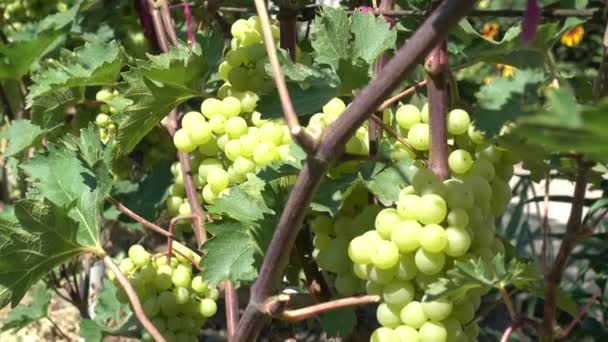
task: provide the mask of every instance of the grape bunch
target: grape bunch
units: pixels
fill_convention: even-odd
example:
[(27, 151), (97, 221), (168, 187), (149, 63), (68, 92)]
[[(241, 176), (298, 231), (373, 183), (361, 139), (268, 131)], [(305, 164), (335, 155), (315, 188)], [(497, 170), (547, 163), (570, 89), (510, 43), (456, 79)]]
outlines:
[(107, 88), (103, 88), (96, 93), (96, 101), (103, 103), (100, 107), (100, 113), (96, 116), (95, 121), (96, 125), (100, 128), (100, 138), (103, 143), (107, 143), (116, 133), (117, 129), (117, 124), (113, 121), (111, 116), (119, 112), (113, 107), (107, 104), (112, 99), (119, 95), (118, 90), (114, 90)]
[[(197, 341), (198, 332), (207, 319), (215, 315), (217, 308), (216, 302), (219, 296), (217, 288), (209, 286), (205, 281), (202, 274), (192, 269), (192, 264), (184, 255), (196, 262), (200, 261), (200, 257), (185, 247), (178, 245), (174, 245), (174, 249), (178, 250), (183, 254), (176, 253), (169, 261), (165, 255), (156, 257), (147, 252), (141, 245), (132, 245), (128, 251), (128, 258), (123, 259), (119, 265), (120, 270), (126, 275), (141, 301), (145, 314), (151, 321), (167, 341)], [(123, 289), (118, 284), (117, 299), (126, 304), (128, 299)], [(153, 341), (149, 334), (144, 333), (142, 341)], [(117, 282), (112, 273), (110, 278)]]
[[(512, 153), (494, 144), (475, 128), (467, 112), (457, 109), (448, 113), (449, 151), (449, 167), (453, 177), (443, 182), (421, 163), (414, 170), (411, 184), (400, 192), (396, 208), (383, 208), (375, 218), (375, 229), (364, 232), (350, 240), (347, 252), (354, 265), (354, 274), (366, 282), (366, 293), (381, 295), (382, 301), (377, 310), (377, 319), (382, 326), (373, 333), (371, 342), (422, 341), (426, 342), (465, 341), (476, 341), (480, 329), (473, 320), (483, 292), (471, 289), (463, 298), (440, 298), (428, 301), (424, 294), (428, 285), (442, 276), (455, 260), (482, 259), (488, 263), (495, 254), (504, 254), (504, 247), (500, 239), (495, 236), (495, 218), (502, 213), (512, 196), (508, 181), (513, 176), (513, 166), (518, 160)], [(421, 111), (413, 105), (403, 105), (396, 112), (396, 120), (416, 152), (424, 155), (429, 148), (428, 106)]]

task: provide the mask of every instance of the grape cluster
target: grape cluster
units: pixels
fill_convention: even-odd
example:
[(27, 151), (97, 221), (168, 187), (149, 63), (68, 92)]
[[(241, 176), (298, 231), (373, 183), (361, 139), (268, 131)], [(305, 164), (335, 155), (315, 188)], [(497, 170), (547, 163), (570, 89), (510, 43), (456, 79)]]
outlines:
[[(197, 341), (198, 332), (207, 319), (215, 315), (217, 308), (216, 302), (219, 296), (219, 291), (206, 283), (201, 273), (196, 274), (189, 260), (180, 254), (176, 254), (169, 262), (165, 254), (156, 258), (149, 253), (140, 245), (132, 245), (128, 251), (128, 258), (123, 259), (119, 265), (120, 270), (126, 275), (134, 288), (142, 304), (144, 312), (167, 341)], [(178, 247), (181, 253), (198, 262), (199, 257), (195, 253), (184, 247)], [(122, 302), (127, 303), (128, 299), (122, 287), (118, 287), (117, 299)], [(154, 340), (146, 332), (141, 340), (148, 341)]]
[(116, 134), (117, 128), (117, 124), (113, 121), (111, 116), (118, 113), (115, 107), (110, 106), (106, 103), (113, 99), (115, 97), (119, 95), (118, 90), (114, 90), (107, 88), (103, 88), (96, 93), (96, 101), (103, 103), (100, 108), (100, 113), (96, 117), (95, 122), (100, 129), (100, 137), (101, 141), (105, 143)]
[(10, 21), (14, 26), (14, 24), (37, 19), (37, 18), (44, 17), (57, 11), (62, 12), (67, 11), (67, 5), (64, 1), (56, 0), (18, 0), (7, 4), (3, 3), (0, 4), (0, 10), (3, 10), (3, 17), (4, 21)]
[[(382, 327), (376, 330), (370, 340), (374, 342), (423, 341), (433, 342), (457, 341), (476, 341), (479, 329), (473, 319), (483, 293), (472, 289), (462, 298), (441, 298), (427, 301), (424, 295), (428, 285), (444, 274), (454, 261), (481, 258), (488, 263), (495, 254), (504, 253), (504, 245), (495, 235), (494, 219), (506, 208), (511, 196), (511, 190), (507, 182), (513, 174), (513, 164), (518, 161), (511, 153), (494, 144), (476, 129), (465, 111), (457, 109), (448, 113), (449, 151), (449, 166), (453, 177), (441, 182), (430, 169), (416, 165), (411, 184), (400, 192), (396, 208), (384, 208), (375, 217), (375, 229), (367, 231), (353, 238), (348, 245), (348, 255), (354, 264), (354, 274), (366, 282), (366, 293), (381, 295), (382, 301), (377, 310), (377, 318)], [(424, 154), (429, 148), (428, 106), (421, 111), (413, 105), (403, 105), (395, 112), (396, 120), (417, 153)]]

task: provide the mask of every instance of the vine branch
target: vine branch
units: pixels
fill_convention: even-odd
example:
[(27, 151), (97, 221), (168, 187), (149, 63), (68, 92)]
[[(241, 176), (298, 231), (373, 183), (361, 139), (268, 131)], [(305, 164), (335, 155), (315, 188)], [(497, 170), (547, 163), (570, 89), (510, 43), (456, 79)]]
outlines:
[(272, 317), (291, 322), (295, 322), (311, 318), (323, 313), (341, 308), (365, 305), (379, 302), (381, 298), (377, 295), (369, 295), (343, 298), (309, 306), (303, 308), (287, 310), (286, 307), (289, 297), (285, 298), (285, 295), (280, 295), (276, 297), (280, 305), (273, 305), (270, 303), (266, 305), (268, 312)]
[(405, 75), (409, 74), (416, 66), (449, 31), (474, 6), (475, 0), (445, 0), (427, 19), (388, 63), (378, 75), (367, 86), (339, 118), (326, 129), (333, 134), (324, 134), (314, 156), (309, 156), (291, 192), (274, 233), (259, 273), (260, 275), (252, 287), (250, 301), (237, 327), (233, 340), (238, 342), (255, 340), (268, 317), (260, 308), (263, 303), (276, 292), (279, 287), (289, 260), (290, 253), (311, 201), (329, 167), (329, 163), (337, 159), (342, 155), (346, 143), (369, 116), (380, 105), (383, 98), (397, 86)]
[(128, 216), (135, 221), (140, 223), (151, 230), (164, 236), (168, 238), (173, 238), (173, 233), (166, 230), (151, 222), (140, 216), (118, 201), (112, 197), (108, 197), (107, 200), (113, 204), (119, 211)]

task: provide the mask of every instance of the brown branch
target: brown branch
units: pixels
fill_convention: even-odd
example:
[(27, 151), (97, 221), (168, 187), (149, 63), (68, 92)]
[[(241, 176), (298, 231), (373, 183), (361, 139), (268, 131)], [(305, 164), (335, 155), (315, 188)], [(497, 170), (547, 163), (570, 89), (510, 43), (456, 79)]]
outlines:
[(170, 10), (168, 4), (166, 0), (159, 0), (156, 6), (160, 9), (161, 20), (170, 43), (173, 47), (178, 45), (178, 40), (177, 35), (171, 15)]
[(239, 318), (238, 307), (238, 296), (236, 290), (233, 286), (232, 282), (227, 279), (224, 283), (225, 310), (226, 314), (226, 320), (228, 340), (231, 341), (237, 326)]
[(378, 117), (374, 115), (369, 118), (374, 122), (381, 128), (398, 141), (414, 154), (416, 154), (416, 151), (406, 139), (399, 135), (399, 134), (383, 121), (383, 119)]
[(400, 83), (404, 76), (410, 73), (441, 39), (445, 38), (449, 31), (474, 6), (475, 0), (446, 0), (427, 19), (388, 63), (378, 75), (368, 85), (337, 120), (326, 129), (333, 134), (324, 134), (314, 156), (310, 156), (305, 163), (291, 192), (267, 250), (258, 278), (252, 287), (250, 300), (239, 322), (233, 341), (255, 341), (268, 316), (259, 309), (263, 303), (278, 290), (286, 268), (293, 245), (313, 197), (326, 173), (330, 163), (342, 155), (346, 143), (382, 102), (384, 96), (388, 94)]
[(392, 97), (384, 101), (379, 107), (377, 111), (381, 112), (388, 108), (402, 99), (410, 95), (414, 94), (417, 90), (426, 86), (428, 80), (423, 80), (406, 89)]
[[(427, 57), (425, 63), (425, 68), (427, 72), (427, 87), (429, 110), (430, 152), (430, 156), (429, 165), (431, 169), (440, 179), (444, 180), (449, 177), (448, 154), (447, 140), (448, 136), (447, 127), (447, 118), (450, 102), (450, 97), (448, 79), (448, 61), (447, 42), (444, 40), (439, 42), (432, 52)], [(443, 0), (433, 0), (431, 5), (434, 10)]]
[(281, 297), (283, 296), (278, 296), (282, 305), (278, 305), (273, 309), (271, 304), (266, 306), (270, 308), (269, 310), (276, 310), (267, 312), (273, 317), (290, 322), (295, 322), (311, 318), (320, 314), (337, 309), (370, 304), (379, 302), (382, 297), (375, 295), (366, 295), (364, 296), (350, 297), (338, 299), (298, 309), (286, 310), (286, 302)]
[(150, 12), (150, 15), (152, 19), (155, 36), (156, 38), (156, 42), (159, 48), (163, 52), (167, 52), (169, 48), (165, 31), (162, 21), (161, 15), (159, 10), (156, 6), (155, 0), (147, 0), (148, 6), (147, 6)]
[(549, 225), (548, 224), (548, 216), (550, 197), (550, 186), (551, 178), (549, 168), (545, 172), (545, 182), (543, 204), (543, 212), (542, 225), (541, 227), (543, 235), (542, 243), (541, 248), (541, 262), (542, 270), (544, 275), (548, 274), (547, 252), (548, 248)]
[[(300, 126), (299, 121), (291, 100), (281, 68), (278, 58), (271, 30), (268, 14), (264, 0), (254, 0), (262, 28), (264, 43), (271, 67), (284, 114), (286, 124), (294, 141), (299, 145), (309, 154), (314, 153), (315, 145), (314, 139), (304, 128)], [(294, 54), (291, 58), (295, 60), (295, 48), (291, 48)], [(295, 37), (291, 41), (295, 46)], [(285, 35), (282, 29), (281, 38)], [(289, 39), (284, 38), (285, 42)], [(283, 37), (281, 41), (283, 45)]]
[(170, 220), (169, 230), (168, 228), (168, 230), (171, 236), (168, 238), (165, 252), (167, 257), (167, 264), (169, 264), (170, 266), (172, 252), (173, 250), (173, 238), (174, 236), (175, 226), (179, 221), (186, 220), (195, 220), (198, 218), (194, 215), (182, 215), (174, 217)]
[(140, 323), (157, 342), (166, 342), (166, 340), (146, 315), (143, 309), (140, 301), (133, 287), (117, 265), (112, 261), (111, 257), (106, 255), (103, 260), (107, 267), (115, 274), (116, 278), (125, 291), (132, 305), (133, 310)]
[(566, 226), (566, 231), (553, 265), (548, 274), (545, 275), (545, 298), (543, 314), (543, 322), (542, 341), (552, 341), (554, 338), (554, 328), (559, 287), (565, 270), (567, 260), (573, 249), (582, 226), (583, 205), (585, 197), (589, 170), (592, 165), (584, 160), (582, 156), (576, 157), (577, 167), (577, 171), (573, 196), (572, 204), (569, 217)]
[(106, 200), (112, 203), (119, 211), (128, 216), (135, 221), (140, 223), (151, 230), (164, 236), (168, 238), (172, 238), (173, 237), (172, 233), (166, 230), (151, 222), (140, 216), (118, 201), (111, 197), (106, 198)]

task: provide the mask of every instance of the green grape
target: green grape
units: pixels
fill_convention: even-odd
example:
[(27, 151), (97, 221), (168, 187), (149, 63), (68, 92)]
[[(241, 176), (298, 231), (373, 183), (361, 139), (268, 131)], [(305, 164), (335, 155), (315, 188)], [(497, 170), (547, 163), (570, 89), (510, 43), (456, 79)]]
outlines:
[(382, 240), (377, 244), (374, 252), (371, 257), (371, 260), (375, 267), (379, 268), (384, 270), (392, 268), (399, 262), (399, 251), (396, 245), (391, 241)]
[(226, 156), (229, 160), (234, 161), (241, 155), (242, 147), (240, 140), (229, 140), (224, 147), (224, 152)]
[(376, 317), (378, 321), (381, 325), (385, 327), (394, 328), (401, 324), (400, 313), (397, 309), (392, 309), (387, 303), (381, 303), (378, 307), (376, 313)]
[(175, 333), (173, 331), (169, 330), (165, 330), (163, 333), (163, 337), (165, 338), (166, 342), (177, 342)]
[(210, 287), (209, 290), (209, 294), (207, 297), (215, 301), (217, 301), (219, 297), (219, 291), (218, 289), (214, 287)]
[(216, 141), (217, 144), (219, 149), (222, 151), (226, 150), (225, 149), (226, 144), (230, 141), (230, 139), (227, 134), (222, 134), (224, 135), (219, 136)]
[(257, 135), (249, 133), (239, 138), (241, 145), (241, 155), (243, 156), (251, 159), (253, 155), (254, 150), (260, 141), (257, 136)]
[(333, 120), (334, 120), (338, 117), (345, 111), (346, 107), (345, 103), (340, 99), (338, 98), (333, 98), (323, 106), (323, 113)]
[(409, 326), (405, 325), (400, 325), (394, 329), (400, 339), (400, 342), (420, 342), (419, 336), (417, 330)]
[(175, 316), (178, 312), (178, 306), (175, 297), (172, 292), (166, 291), (162, 291), (164, 292), (159, 293), (158, 298), (161, 313), (166, 317), (170, 317)]
[(242, 109), (240, 100), (238, 98), (231, 96), (227, 96), (229, 97), (226, 97), (222, 100), (221, 113), (226, 119), (238, 116), (241, 112)]
[(412, 301), (403, 307), (400, 313), (400, 317), (402, 322), (411, 327), (417, 329), (419, 329), (428, 319), (425, 314), (421, 303), (417, 301)]
[(467, 151), (462, 149), (458, 149), (450, 153), (448, 160), (448, 164), (451, 171), (456, 174), (463, 174), (467, 172), (471, 168), (474, 163), (471, 154)]
[(460, 208), (454, 208), (448, 212), (447, 219), (446, 219), (448, 226), (463, 228), (467, 227), (469, 224), (469, 217), (467, 213), (464, 209)]
[(486, 141), (484, 133), (475, 129), (474, 123), (468, 126), (468, 135), (470, 139), (474, 144), (478, 145), (482, 145), (486, 143)]
[[(172, 331), (176, 333), (182, 329), (182, 323), (183, 317), (178, 315), (179, 316), (169, 317), (167, 320), (167, 329)], [(178, 338), (176, 334), (176, 336), (176, 341)]]
[(500, 239), (496, 237), (496, 238), (493, 239), (492, 244), (490, 248), (493, 254), (496, 255), (498, 254), (505, 255), (505, 249), (504, 245)]
[[(156, 277), (154, 281), (155, 285), (158, 290), (164, 290), (169, 289), (172, 285), (172, 280), (173, 268), (168, 265), (160, 265), (157, 269)], [(165, 258), (160, 258), (163, 259)]]
[(469, 339), (473, 341), (477, 341), (480, 331), (478, 324), (474, 322), (472, 322), (466, 326), (464, 330), (465, 334), (469, 337)]
[(365, 285), (366, 293), (372, 295), (377, 295), (381, 296), (383, 292), (383, 285), (374, 282), (370, 280), (368, 280)]
[(381, 285), (385, 285), (391, 282), (395, 277), (397, 273), (397, 267), (386, 269), (380, 269), (372, 265), (368, 270), (368, 276), (369, 280), (373, 282)]
[(419, 207), (420, 197), (414, 194), (402, 195), (400, 193), (399, 199), (397, 203), (397, 210), (401, 218), (405, 220), (412, 220), (416, 219), (416, 213)]
[(444, 228), (436, 224), (427, 224), (419, 233), (419, 238), (420, 246), (426, 251), (432, 253), (437, 253), (442, 252), (446, 248), (448, 243), (447, 236), (446, 232)]
[(260, 134), (259, 136), (262, 142), (269, 142), (277, 146), (281, 145), (283, 138), (283, 128), (275, 122), (265, 122), (260, 128)]
[(208, 98), (203, 101), (201, 105), (201, 112), (207, 119), (211, 119), (214, 116), (221, 114), (223, 103), (222, 101), (214, 98)]
[(142, 307), (147, 317), (150, 318), (154, 317), (158, 315), (160, 311), (160, 305), (158, 301), (156, 296), (152, 296), (144, 301), (142, 304)]
[(190, 297), (190, 294), (187, 288), (181, 287), (174, 287), (173, 292), (177, 304), (182, 304), (187, 303)]
[(392, 329), (385, 327), (380, 327), (373, 332), (370, 339), (370, 342), (401, 342), (399, 335)]
[(95, 121), (97, 125), (103, 128), (108, 127), (112, 122), (112, 121), (108, 115), (103, 113), (101, 113), (97, 115)]
[(194, 277), (193, 276), (191, 283), (191, 287), (197, 294), (204, 295), (208, 293), (209, 292), (208, 288), (208, 284), (204, 281), (203, 277), (199, 275), (198, 275)]
[(146, 266), (150, 261), (150, 254), (145, 250), (143, 246), (139, 245), (134, 245), (129, 248), (128, 253), (129, 257), (135, 266), (140, 267)]
[(250, 29), (250, 25), (248, 21), (244, 19), (238, 19), (238, 20), (234, 22), (231, 26), (231, 35), (236, 38), (240, 40), (244, 37), (246, 31)]
[(229, 177), (228, 173), (224, 170), (219, 168), (214, 168), (209, 171), (207, 178), (207, 183), (211, 189), (214, 193), (218, 194), (229, 186)]
[(138, 277), (140, 278), (147, 283), (150, 283), (154, 281), (156, 277), (156, 270), (154, 266), (150, 263), (148, 263), (148, 264), (142, 267), (138, 273)]
[(250, 86), (250, 77), (246, 68), (240, 67), (233, 67), (228, 73), (228, 81), (232, 86), (233, 90), (242, 91), (247, 90)]
[(417, 107), (413, 105), (408, 104), (399, 107), (396, 112), (395, 117), (396, 115), (396, 120), (400, 127), (405, 129), (409, 129), (416, 124), (421, 123), (421, 115), (420, 111)]
[(495, 175), (495, 171), (494, 167), (490, 161), (486, 159), (477, 159), (473, 164), (467, 174), (468, 175), (478, 176), (482, 177), (488, 181), (492, 180)]
[[(230, 72), (233, 68), (233, 66), (229, 63), (226, 61), (224, 61), (219, 64), (218, 69), (218, 73), (220, 78), (225, 81), (228, 81), (229, 79)], [(219, 95), (219, 90), (218, 92), (218, 97)]]
[(421, 111), (421, 121), (424, 123), (429, 123), (429, 104), (427, 103), (425, 103), (422, 108)]
[(448, 132), (453, 135), (458, 135), (463, 134), (467, 132), (470, 124), (470, 118), (469, 114), (465, 111), (461, 109), (454, 109), (448, 113), (447, 118), (447, 122)]
[(445, 328), (442, 323), (436, 322), (426, 322), (419, 328), (419, 333), (420, 341), (427, 342), (446, 342), (448, 337), (447, 332)]
[(288, 144), (284, 144), (286, 145), (282, 145), (277, 148), (280, 159), (280, 160), (287, 161), (291, 161), (296, 162), (295, 158), (291, 155), (291, 146)]
[(166, 325), (166, 321), (164, 318), (160, 317), (155, 317), (150, 319), (154, 326), (161, 332), (165, 331), (167, 329)]
[(342, 273), (337, 275), (335, 282), (336, 289), (338, 293), (344, 296), (351, 296), (356, 294), (360, 290), (361, 286), (361, 281), (359, 280), (349, 273)]
[(447, 227), (446, 230), (447, 239), (448, 243), (444, 253), (449, 256), (454, 257), (458, 257), (462, 256), (467, 252), (471, 245), (471, 238), (469, 234), (465, 228), (455, 227)]
[(246, 92), (236, 93), (233, 95), (241, 101), (241, 108), (242, 112), (253, 112), (256, 106), (259, 99), (258, 95), (251, 91), (244, 91)]
[(364, 280), (369, 280), (369, 276), (368, 276), (370, 265), (368, 264), (355, 264), (357, 263), (353, 264), (353, 272), (359, 279)]
[(312, 219), (309, 224), (311, 231), (317, 234), (325, 234), (329, 235), (333, 234), (333, 222), (331, 218), (327, 216), (323, 215), (319, 215)]
[(246, 49), (238, 48), (240, 49), (230, 50), (226, 53), (225, 60), (232, 66), (240, 66), (243, 64), (249, 63), (249, 57)]
[(181, 120), (181, 124), (183, 128), (186, 128), (194, 126), (200, 123), (205, 123), (206, 121), (204, 117), (201, 113), (195, 111), (191, 111), (186, 113), (185, 113)]
[(126, 258), (122, 260), (121, 261), (119, 265), (120, 270), (125, 274), (129, 274), (135, 271), (135, 265), (131, 259), (127, 258)]
[(459, 321), (464, 325), (472, 321), (475, 315), (475, 310), (472, 303), (469, 301), (464, 301), (454, 306), (452, 311), (451, 316)]
[(212, 138), (212, 132), (210, 127), (208, 123), (203, 121), (192, 123), (192, 124), (188, 126), (184, 126), (183, 129), (185, 129), (189, 136), (193, 144), (197, 146), (205, 144), (209, 142)]
[(445, 201), (439, 196), (432, 194), (428, 194), (421, 197), (417, 210), (416, 215), (418, 221), (424, 224), (438, 224), (442, 222), (445, 218), (447, 214), (447, 206)]
[(412, 220), (405, 221), (400, 221), (394, 228), (391, 233), (391, 239), (397, 247), (400, 252), (403, 253), (412, 252), (418, 249), (420, 245), (419, 236), (422, 230), (422, 226), (416, 221)]
[(382, 210), (377, 216), (375, 222), (375, 229), (383, 239), (390, 239), (391, 233), (394, 228), (401, 220), (401, 219), (397, 210), (392, 208), (388, 208)]
[(423, 311), (428, 319), (436, 322), (441, 321), (447, 318), (451, 313), (453, 309), (453, 302), (445, 298), (440, 298), (433, 301), (428, 301), (422, 302)]
[(463, 331), (461, 323), (457, 320), (451, 317), (446, 318), (440, 323), (445, 327), (448, 337), (448, 341), (461, 342), (467, 341), (466, 336)]
[(500, 213), (502, 213), (508, 204), (512, 196), (512, 191), (508, 183), (504, 181), (497, 179), (493, 179), (490, 183), (492, 191), (491, 206), (492, 212), (495, 216), (499, 216)]
[(397, 269), (396, 278), (402, 280), (411, 280), (415, 278), (418, 273), (418, 271), (415, 263), (414, 254), (409, 253), (407, 254), (401, 254), (399, 263)]
[(233, 167), (235, 171), (236, 172), (243, 175), (254, 173), (256, 168), (256, 163), (251, 160), (247, 158), (240, 156), (234, 160), (234, 162)]
[(217, 306), (216, 302), (212, 299), (208, 298), (205, 298), (200, 301), (199, 306), (199, 310), (202, 315), (207, 318), (212, 317), (217, 311)]
[(335, 273), (347, 273), (351, 266), (347, 253), (348, 245), (347, 239), (337, 238), (332, 240), (328, 247), (324, 250), (319, 252), (319, 254), (317, 257), (317, 262), (322, 268)]
[(190, 206), (188, 202), (185, 202), (181, 204), (178, 211), (179, 213), (179, 215), (191, 215), (192, 213)]
[(497, 177), (499, 177), (503, 180), (508, 182), (513, 176), (514, 174), (514, 169), (513, 165), (508, 163), (502, 158), (495, 166), (495, 172)]
[[(225, 125), (226, 119), (224, 116), (220, 115), (215, 115), (210, 118), (210, 119), (208, 123), (213, 133), (218, 134), (224, 134), (225, 132)], [(219, 142), (218, 145), (219, 147)]]
[[(356, 237), (350, 242), (348, 250), (348, 254), (350, 258), (354, 263), (359, 264), (370, 264), (372, 261), (372, 256), (377, 246), (377, 241), (369, 241), (365, 236), (361, 235)], [(322, 250), (323, 249), (315, 245), (318, 249)], [(316, 236), (324, 236), (319, 234)]]
[(479, 176), (466, 176), (463, 180), (465, 187), (472, 190), (475, 198), (475, 203), (479, 205), (488, 204), (491, 199), (492, 190), (487, 180)]
[(202, 194), (204, 201), (208, 204), (214, 204), (216, 199), (217, 199), (218, 195), (214, 193), (209, 184), (208, 184), (203, 187)]
[(403, 307), (414, 299), (415, 293), (415, 289), (411, 282), (407, 281), (399, 280), (395, 280), (384, 286), (383, 291), (382, 298), (384, 302), (393, 307)]
[(441, 183), (438, 177), (430, 169), (424, 168), (416, 169), (412, 179), (412, 185), (415, 192), (419, 193), (426, 192), (425, 190), (429, 188), (435, 188), (437, 183)]
[(443, 269), (445, 262), (445, 257), (444, 253), (434, 253), (428, 252), (423, 249), (419, 249), (415, 254), (415, 262), (416, 266), (420, 272), (427, 275), (431, 275), (439, 273)]
[(276, 146), (271, 143), (265, 141), (258, 144), (255, 148), (253, 154), (253, 159), (258, 166), (264, 166), (270, 162), (274, 160), (279, 160), (278, 152)]
[(465, 185), (463, 181), (455, 179), (450, 179), (443, 182), (446, 186), (447, 191), (445, 199), (448, 207), (453, 209), (456, 208), (460, 208), (466, 210), (472, 209), (475, 199), (474, 192), (469, 188)]
[(430, 137), (429, 128), (428, 124), (423, 123), (419, 123), (412, 126), (408, 132), (408, 141), (416, 150), (423, 151), (427, 151), (429, 148)]
[(491, 144), (486, 147), (478, 146), (477, 148), (476, 157), (479, 159), (486, 159), (492, 163), (494, 163), (498, 162), (501, 158), (503, 152), (497, 148), (498, 147), (492, 144)]
[(111, 89), (106, 88), (102, 88), (97, 92), (95, 97), (97, 102), (107, 102), (111, 100), (114, 97), (112, 92)]
[(191, 152), (195, 150), (197, 146), (191, 139), (191, 138), (187, 131), (183, 129), (178, 129), (175, 133), (173, 140), (175, 146), (178, 151), (183, 152)]
[(231, 139), (236, 139), (242, 136), (247, 133), (248, 129), (246, 121), (241, 117), (236, 116), (234, 117), (230, 117), (225, 123), (225, 131)]

